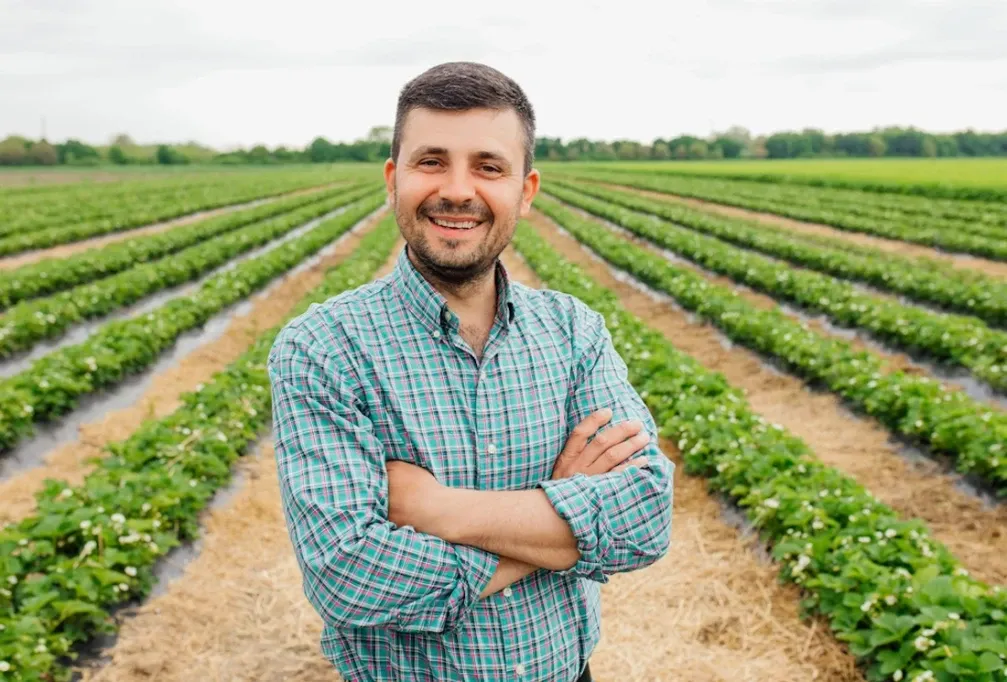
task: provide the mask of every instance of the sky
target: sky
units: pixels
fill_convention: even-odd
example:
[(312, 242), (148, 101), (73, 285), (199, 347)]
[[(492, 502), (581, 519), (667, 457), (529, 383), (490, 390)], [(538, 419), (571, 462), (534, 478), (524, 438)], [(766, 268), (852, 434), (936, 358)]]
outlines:
[(221, 149), (260, 144), (302, 147), (318, 136), (348, 142), (365, 136), (372, 126), (393, 124), (397, 94), (409, 79), (440, 62), (461, 60), (488, 63), (518, 81), (534, 105), (538, 136), (649, 141), (688, 133), (702, 137), (738, 124), (758, 134), (812, 127), (831, 132), (862, 130), (889, 125), (912, 125), (935, 132), (1007, 129), (1007, 0), (626, 0), (562, 2), (543, 0), (417, 2), (397, 0), (345, 2), (193, 0), (0, 0), (0, 133), (40, 137), (43, 117), (50, 142), (74, 138), (102, 145), (121, 132), (142, 143), (197, 141)]

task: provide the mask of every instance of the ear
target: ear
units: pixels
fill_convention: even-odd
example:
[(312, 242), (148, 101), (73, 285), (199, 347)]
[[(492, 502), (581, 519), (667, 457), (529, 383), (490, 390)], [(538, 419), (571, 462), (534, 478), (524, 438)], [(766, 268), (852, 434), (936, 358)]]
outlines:
[(394, 161), (390, 158), (385, 161), (383, 170), (387, 193), (390, 198), (394, 196), (395, 190), (395, 181), (394, 176), (396, 167)]
[(531, 205), (540, 188), (540, 174), (538, 170), (533, 168), (524, 179), (523, 190), (520, 214), (522, 217), (526, 217), (530, 210)]

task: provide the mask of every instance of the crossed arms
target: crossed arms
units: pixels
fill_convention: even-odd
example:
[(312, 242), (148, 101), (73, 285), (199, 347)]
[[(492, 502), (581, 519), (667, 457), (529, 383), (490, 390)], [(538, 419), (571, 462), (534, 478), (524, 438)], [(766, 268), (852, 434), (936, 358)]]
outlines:
[[(601, 434), (613, 441), (623, 422), (638, 421), (650, 438), (642, 448), (634, 444), (627, 452), (646, 459), (644, 466), (613, 468), (601, 460), (592, 465), (609, 473), (586, 473), (570, 459), (559, 460), (553, 478), (528, 491), (484, 491), (447, 488), (419, 467), (400, 462), (386, 462), (386, 453), (347, 380), (318, 349), (296, 335), (281, 335), (270, 354), (269, 368), (273, 391), (277, 457), (285, 517), (304, 580), (305, 594), (326, 623), (335, 627), (381, 627), (410, 632), (444, 632), (459, 624), (478, 601), (540, 568), (604, 583), (610, 574), (645, 568), (667, 552), (670, 537), (672, 464), (657, 447), (656, 426), (642, 401), (626, 380), (626, 369), (603, 325), (579, 359), (569, 409), (570, 423), (579, 423), (601, 408), (610, 408), (614, 425)], [(582, 452), (601, 450), (601, 435)]]

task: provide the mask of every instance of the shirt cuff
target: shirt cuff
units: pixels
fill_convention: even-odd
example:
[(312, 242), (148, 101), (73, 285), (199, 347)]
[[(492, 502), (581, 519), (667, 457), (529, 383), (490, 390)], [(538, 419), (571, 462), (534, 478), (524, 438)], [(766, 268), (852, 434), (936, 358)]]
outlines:
[(592, 483), (585, 474), (576, 474), (568, 478), (544, 481), (539, 484), (546, 494), (558, 515), (569, 525), (576, 540), (580, 556), (576, 564), (570, 568), (553, 572), (563, 575), (572, 575), (602, 583), (608, 582), (608, 576), (603, 572), (604, 559), (609, 549), (609, 534), (603, 526), (606, 522), (598, 496)]

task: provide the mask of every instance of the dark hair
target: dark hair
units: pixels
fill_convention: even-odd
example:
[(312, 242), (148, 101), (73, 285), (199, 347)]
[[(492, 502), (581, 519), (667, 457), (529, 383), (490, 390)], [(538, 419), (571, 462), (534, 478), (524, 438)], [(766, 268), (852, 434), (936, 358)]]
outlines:
[(460, 111), (477, 108), (485, 108), (501, 110), (514, 109), (522, 123), (525, 135), (525, 155), (524, 170), (525, 176), (531, 170), (534, 156), (535, 126), (534, 113), (531, 105), (523, 91), (517, 83), (497, 70), (485, 65), (471, 62), (449, 62), (432, 67), (407, 83), (399, 94), (391, 151), (392, 159), (398, 158), (404, 121), (409, 111), (415, 108)]

